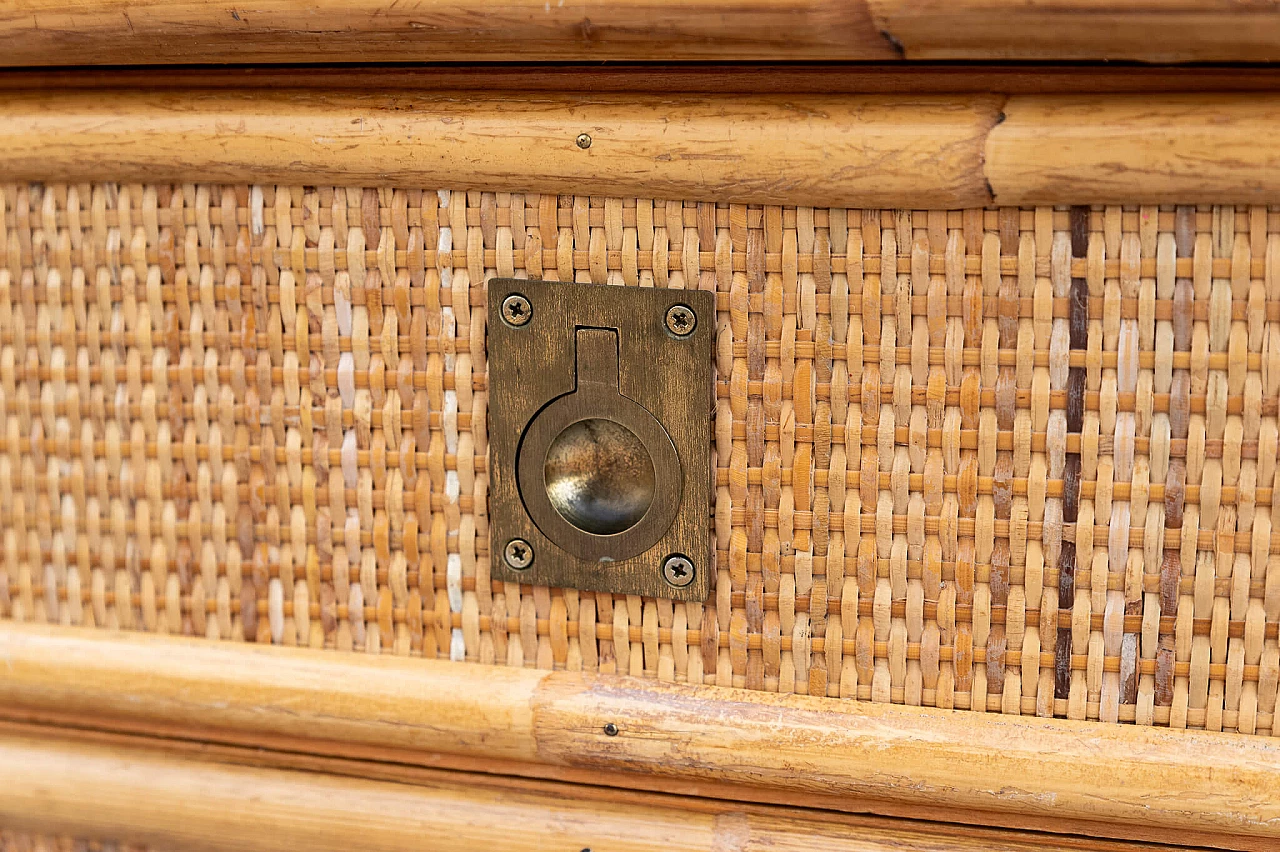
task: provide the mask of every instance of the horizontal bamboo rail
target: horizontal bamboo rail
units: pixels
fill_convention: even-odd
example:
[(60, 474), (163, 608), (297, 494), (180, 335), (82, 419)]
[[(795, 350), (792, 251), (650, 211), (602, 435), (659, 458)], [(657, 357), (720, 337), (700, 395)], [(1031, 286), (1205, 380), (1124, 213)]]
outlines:
[(171, 92), (122, 94), (105, 98), (100, 94), (11, 94), (0, 97), (0, 175), (50, 178), (140, 180), (165, 176), (228, 182), (242, 181), (456, 186), (477, 189), (595, 194), (695, 197), (726, 193), (730, 199), (787, 203), (802, 197), (815, 205), (858, 199), (867, 204), (887, 204), (890, 199), (959, 208), (986, 196), (978, 170), (983, 139), (998, 115), (998, 98), (739, 98), (580, 96), (332, 96), (260, 92), (246, 95)]
[(769, 0), (613, 0), (609, 2), (522, 0), (447, 0), (426, 6), (371, 0), (303, 4), (292, 0), (260, 0), (247, 9), (187, 0), (160, 5), (128, 0), (10, 0), (0, 11), (0, 65), (39, 65), (242, 62), (406, 62), (630, 60), (655, 61), (741, 60), (746, 61), (824, 60), (973, 59), (1196, 61), (1268, 61), (1280, 58), (1280, 21), (1269, 6), (1220, 0), (1182, 0), (1154, 3), (1137, 0), (1050, 0), (1034, 3), (999, 0)]
[(325, 0), (304, 4), (289, 0), (262, 0), (241, 8), (192, 0), (155, 4), (116, 0), (10, 0), (0, 12), (0, 65), (54, 65), (229, 62), (408, 62), (624, 60), (893, 59), (898, 55), (891, 42), (877, 33), (863, 0), (753, 0), (745, 3), (726, 0), (612, 0), (608, 2), (524, 0), (449, 0), (427, 4), (399, 4), (384, 0)]
[(1273, 6), (1222, 0), (1039, 0), (870, 0), (876, 26), (902, 46), (905, 58), (915, 60), (941, 59), (954, 60), (1011, 59), (1036, 60), (1133, 60), (1147, 62), (1231, 61), (1264, 62), (1280, 59), (1280, 18)]
[[(387, 773), (383, 768), (246, 750), (177, 748), (123, 737), (87, 737), (28, 726), (0, 725), (0, 825), (36, 832), (158, 844), (173, 850), (232, 849), (254, 852), (330, 849), (405, 850), (503, 850), (588, 849), (708, 852), (795, 847), (796, 842), (837, 852), (890, 852), (907, 848), (921, 852), (1036, 852), (1042, 850), (1125, 852), (1136, 848), (1130, 843), (978, 828), (968, 828), (602, 788), (434, 770)], [(389, 779), (350, 777), (356, 773), (391, 774)]]
[(1052, 203), (1085, 191), (1097, 199), (1155, 203), (1275, 202), (1280, 199), (1276, 177), (1280, 172), (1280, 100), (1274, 96), (1221, 95), (1164, 95), (1156, 97), (1026, 96), (1010, 98), (1004, 106), (1005, 119), (987, 140), (985, 174), (997, 201), (1008, 204)]
[(1273, 848), (1280, 833), (1280, 744), (1271, 739), (1019, 717), (993, 716), (677, 685), (575, 673), (496, 668), (405, 658), (356, 656), (7, 623), (0, 625), (0, 715), (10, 718), (78, 720), (97, 729), (164, 733), (209, 741), (252, 744), (318, 753), (359, 752), (402, 763), (431, 763), (435, 753), (543, 767), (552, 775), (561, 770), (596, 770), (611, 784), (630, 787), (639, 776), (674, 784), (767, 787), (775, 801), (793, 795), (879, 813), (927, 810), (949, 820), (980, 812), (989, 824), (1075, 823), (1073, 831), (1223, 844), (1252, 849)]
[(1267, 204), (1280, 200), (1280, 96), (1267, 94), (1031, 95), (650, 96), (634, 95), (361, 94), (263, 90), (244, 93), (169, 90), (98, 92), (0, 91), (0, 180), (151, 180), (358, 185), (439, 186), (497, 191), (684, 198), (821, 207), (892, 207), (931, 209), (1024, 204)]

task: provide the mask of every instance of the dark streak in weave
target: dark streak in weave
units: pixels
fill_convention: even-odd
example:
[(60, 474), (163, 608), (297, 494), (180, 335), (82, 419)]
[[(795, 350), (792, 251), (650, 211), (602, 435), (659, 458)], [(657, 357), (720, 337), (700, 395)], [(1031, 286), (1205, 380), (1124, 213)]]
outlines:
[[(1062, 611), (1069, 611), (1074, 607), (1076, 562), (1076, 550), (1073, 542), (1063, 541), (1059, 562), (1058, 608)], [(1069, 635), (1066, 643), (1071, 644)]]
[(1173, 697), (1174, 643), (1172, 634), (1165, 634), (1160, 637), (1156, 658), (1154, 701), (1156, 706), (1171, 706)]
[(1179, 585), (1181, 573), (1181, 559), (1177, 550), (1173, 548), (1167, 548), (1163, 553), (1160, 574), (1160, 604), (1162, 617), (1174, 617), (1177, 613), (1180, 594)]
[(1071, 631), (1067, 628), (1059, 628), (1054, 655), (1055, 693), (1055, 699), (1067, 699), (1069, 696), (1071, 680)]
[(1120, 660), (1120, 703), (1126, 705), (1133, 705), (1137, 699), (1137, 660), (1138, 636), (1134, 633), (1128, 633), (1123, 636)]
[(1087, 256), (1089, 227), (1089, 208), (1085, 206), (1073, 206), (1069, 215), (1072, 253), (1072, 257), (1081, 258)]
[[(1063, 523), (1075, 523), (1078, 517), (1081, 461), (1078, 453), (1071, 453), (1066, 456), (1063, 473)], [(1063, 542), (1064, 553), (1068, 542)], [(1074, 554), (1074, 544), (1072, 546)]]
[(1069, 300), (1069, 326), (1070, 334), (1069, 341), (1071, 349), (1084, 349), (1088, 348), (1089, 306), (1089, 297), (1087, 281), (1083, 278), (1072, 278)]
[(1082, 428), (1085, 399), (1085, 369), (1081, 367), (1073, 367), (1069, 369), (1066, 402), (1066, 411), (1067, 431), (1073, 433), (1079, 433)]

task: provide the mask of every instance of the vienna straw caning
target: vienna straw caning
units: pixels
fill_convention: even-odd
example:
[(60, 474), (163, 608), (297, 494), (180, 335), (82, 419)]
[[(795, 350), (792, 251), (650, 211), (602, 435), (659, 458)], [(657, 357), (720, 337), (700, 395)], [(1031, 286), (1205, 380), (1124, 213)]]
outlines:
[[(845, 210), (475, 192), (247, 186), (7, 185), (0, 189), (0, 527), (0, 614), (7, 618), (548, 668), (579, 668), (671, 680), (1005, 713), (1272, 734), (1280, 661), (1280, 540), (1273, 531), (1280, 373), (1280, 216), (1266, 208), (1178, 207), (953, 210)], [(716, 588), (705, 605), (496, 584), (488, 579), (484, 280), (521, 274), (556, 279), (716, 290), (720, 308), (714, 429)]]

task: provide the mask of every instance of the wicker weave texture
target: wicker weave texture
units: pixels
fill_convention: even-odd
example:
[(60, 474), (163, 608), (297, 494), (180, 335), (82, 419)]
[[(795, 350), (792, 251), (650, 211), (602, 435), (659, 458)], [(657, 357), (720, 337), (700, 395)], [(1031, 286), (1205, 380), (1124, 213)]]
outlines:
[[(1280, 213), (1263, 208), (1069, 208), (911, 211), (820, 209), (449, 191), (238, 186), (0, 186), (0, 559), (0, 613), (10, 618), (525, 666), (596, 669), (665, 679), (944, 707), (1271, 734), (1280, 670), (1280, 543), (1273, 532), (1280, 374)], [(716, 587), (705, 605), (491, 583), (488, 566), (484, 281), (495, 275), (716, 290), (719, 309), (714, 460)]]

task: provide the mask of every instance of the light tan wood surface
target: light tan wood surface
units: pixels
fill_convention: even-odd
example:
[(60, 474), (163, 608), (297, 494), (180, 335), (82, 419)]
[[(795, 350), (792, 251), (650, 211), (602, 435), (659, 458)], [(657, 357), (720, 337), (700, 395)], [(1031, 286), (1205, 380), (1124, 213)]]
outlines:
[(443, 62), (577, 60), (703, 61), (710, 60), (776, 61), (813, 60), (867, 61), (936, 59), (1133, 60), (1146, 62), (1273, 61), (1280, 57), (1280, 20), (1271, 4), (1208, 0), (1052, 0), (1030, 3), (1013, 0), (754, 0), (732, 3), (725, 0), (627, 0), (608, 2), (521, 0), (445, 0), (424, 5), (371, 0), (301, 4), (292, 0), (265, 0), (246, 6), (206, 2), (140, 3), (133, 0), (9, 0), (0, 7), (0, 65), (43, 65), (176, 63)]
[(898, 52), (872, 25), (864, 0), (751, 0), (731, 3), (724, 0), (626, 0), (596, 4), (585, 0), (502, 0), (439, 0), (425, 4), (402, 4), (384, 0), (325, 0), (303, 4), (289, 0), (261, 0), (247, 6), (194, 0), (166, 3), (104, 0), (7, 0), (0, 8), (0, 65), (54, 65), (228, 62), (424, 62), (581, 60), (844, 59), (869, 60), (895, 58)]
[(0, 683), (0, 715), (27, 718), (50, 714), (98, 729), (155, 733), (154, 725), (188, 739), (251, 744), (286, 742), (290, 750), (337, 754), (352, 743), (379, 750), (380, 758), (411, 764), (437, 752), (494, 760), (516, 760), (549, 767), (604, 770), (612, 785), (629, 786), (636, 777), (768, 787), (776, 791), (855, 802), (858, 809), (894, 814), (894, 802), (960, 819), (969, 810), (1023, 826), (1039, 820), (1079, 820), (1086, 831), (1267, 849), (1280, 834), (1280, 745), (1270, 739), (1018, 717), (993, 716), (667, 684), (625, 678), (468, 666), (409, 658), (360, 656), (4, 623), (0, 628), (0, 656), (6, 668)]
[(744, 851), (824, 848), (838, 852), (944, 852), (1032, 852), (1051, 849), (1078, 852), (1135, 852), (1139, 849), (1173, 849), (1168, 846), (953, 826), (614, 789), (433, 770), (384, 771), (381, 767), (252, 750), (174, 746), (115, 736), (85, 735), (0, 724), (0, 825), (40, 832), (149, 843), (175, 849), (305, 850), (354, 848), (376, 850), (563, 849)]
[[(998, 114), (999, 99), (991, 96), (830, 97), (494, 96), (470, 95), (396, 96), (261, 92), (241, 95), (199, 92), (60, 95), (10, 93), (0, 96), (0, 177), (49, 179), (188, 180), (445, 186), (473, 189), (627, 195), (642, 190), (649, 195), (785, 203), (804, 197), (814, 206), (895, 203), (910, 206), (966, 206), (988, 198), (980, 172), (983, 139)], [(585, 132), (592, 140), (585, 150), (576, 141)]]
[(1135, 60), (1145, 62), (1171, 62), (1216, 61), (1261, 62), (1280, 60), (1280, 11), (1272, 4), (1230, 0), (1062, 0), (869, 0), (876, 26), (902, 47), (904, 58), (911, 60), (944, 59), (952, 60), (1013, 59)]
[(1003, 108), (1004, 120), (992, 131), (986, 144), (985, 173), (997, 203), (1017, 205), (1087, 197), (1097, 203), (1274, 203), (1280, 196), (1280, 98), (1274, 95), (1165, 95), (1145, 96), (1021, 96), (1010, 98)]
[[(1034, 95), (852, 95), (830, 96), (463, 94), (322, 94), (304, 91), (264, 91), (252, 94), (193, 90), (156, 92), (0, 92), (0, 180), (156, 180), (456, 187), (472, 190), (675, 197), (751, 203), (926, 209), (968, 206), (1038, 204), (1272, 203), (1280, 197), (1280, 96), (1268, 94)], [(585, 132), (592, 140), (585, 150), (576, 141)]]

